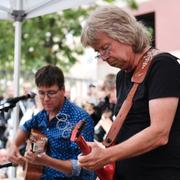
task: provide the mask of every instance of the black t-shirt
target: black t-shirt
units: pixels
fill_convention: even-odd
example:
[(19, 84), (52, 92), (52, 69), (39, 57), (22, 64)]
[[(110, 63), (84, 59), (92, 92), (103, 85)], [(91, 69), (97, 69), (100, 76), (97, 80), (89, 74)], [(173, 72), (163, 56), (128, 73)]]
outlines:
[[(146, 77), (143, 83), (139, 87), (133, 100), (133, 104), (131, 109), (125, 121), (117, 138), (117, 144), (127, 139), (150, 125), (150, 121), (148, 105), (148, 100), (164, 97), (180, 97), (180, 66), (177, 60), (177, 58), (167, 53), (162, 53), (155, 56), (153, 61), (149, 69)], [(167, 145), (163, 146), (139, 156), (116, 162), (116, 172), (117, 180), (180, 180), (180, 103), (179, 103), (170, 134), (169, 141)], [(128, 72), (120, 71), (117, 75), (117, 96), (118, 102), (115, 108), (115, 113), (117, 114), (132, 85), (131, 79), (133, 72)]]

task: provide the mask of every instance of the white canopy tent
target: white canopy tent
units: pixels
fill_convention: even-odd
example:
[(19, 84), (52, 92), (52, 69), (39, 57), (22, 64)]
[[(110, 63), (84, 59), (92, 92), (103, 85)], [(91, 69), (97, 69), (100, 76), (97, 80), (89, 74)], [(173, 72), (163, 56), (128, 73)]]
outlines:
[[(93, 3), (94, 0), (0, 0), (0, 20), (9, 20), (13, 22), (14, 24), (15, 30), (14, 51), (14, 83), (15, 95), (19, 97), (19, 83), (20, 69), (21, 49), (21, 45), (22, 23), (24, 20), (56, 12), (65, 9), (77, 7), (80, 5), (86, 4)], [(14, 114), (15, 114), (13, 122), (14, 122), (14, 134), (16, 131), (18, 120), (18, 113), (19, 111), (17, 105), (14, 110)]]

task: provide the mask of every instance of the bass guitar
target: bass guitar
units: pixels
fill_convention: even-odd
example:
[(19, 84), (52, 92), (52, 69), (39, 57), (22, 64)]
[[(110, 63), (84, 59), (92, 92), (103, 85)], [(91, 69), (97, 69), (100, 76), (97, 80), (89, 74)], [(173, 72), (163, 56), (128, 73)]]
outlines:
[[(76, 142), (80, 149), (83, 154), (86, 155), (90, 153), (91, 151), (91, 150), (90, 146), (88, 146), (85, 140), (81, 134), (82, 129), (83, 131), (83, 127), (84, 127), (86, 122), (84, 120), (80, 120), (82, 121), (79, 121), (73, 129), (71, 135), (71, 141)], [(115, 169), (115, 165), (113, 162), (112, 164), (108, 164), (103, 167), (103, 168), (96, 170), (96, 173), (100, 180), (113, 180), (114, 173)]]

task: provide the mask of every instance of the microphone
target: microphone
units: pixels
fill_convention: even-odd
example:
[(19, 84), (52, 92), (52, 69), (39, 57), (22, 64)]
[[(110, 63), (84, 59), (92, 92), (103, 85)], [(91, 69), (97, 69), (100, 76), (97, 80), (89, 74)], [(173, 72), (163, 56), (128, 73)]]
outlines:
[(17, 102), (21, 100), (25, 100), (30, 98), (30, 99), (35, 97), (36, 95), (37, 94), (33, 92), (29, 92), (29, 93), (25, 95), (12, 98), (6, 99), (5, 102), (4, 100), (2, 105), (0, 102), (0, 111), (7, 111), (11, 108), (14, 108)]
[(35, 97), (36, 95), (37, 94), (33, 92), (29, 92), (29, 93), (25, 95), (12, 98), (7, 99), (6, 102), (7, 103), (11, 104), (15, 104), (19, 101), (22, 100), (31, 99)]
[(9, 162), (5, 164), (0, 164), (0, 169), (5, 167), (16, 166), (16, 165), (10, 162)]

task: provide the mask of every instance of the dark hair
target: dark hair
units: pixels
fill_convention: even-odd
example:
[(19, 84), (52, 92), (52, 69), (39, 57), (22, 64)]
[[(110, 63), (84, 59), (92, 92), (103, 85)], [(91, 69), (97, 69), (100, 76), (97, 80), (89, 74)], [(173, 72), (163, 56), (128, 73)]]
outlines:
[(97, 87), (93, 84), (89, 84), (89, 88), (94, 88)]
[(44, 86), (49, 87), (55, 85), (56, 85), (60, 88), (64, 87), (64, 76), (62, 70), (58, 67), (54, 65), (48, 65), (44, 66), (37, 71), (35, 75), (35, 82), (37, 87)]

